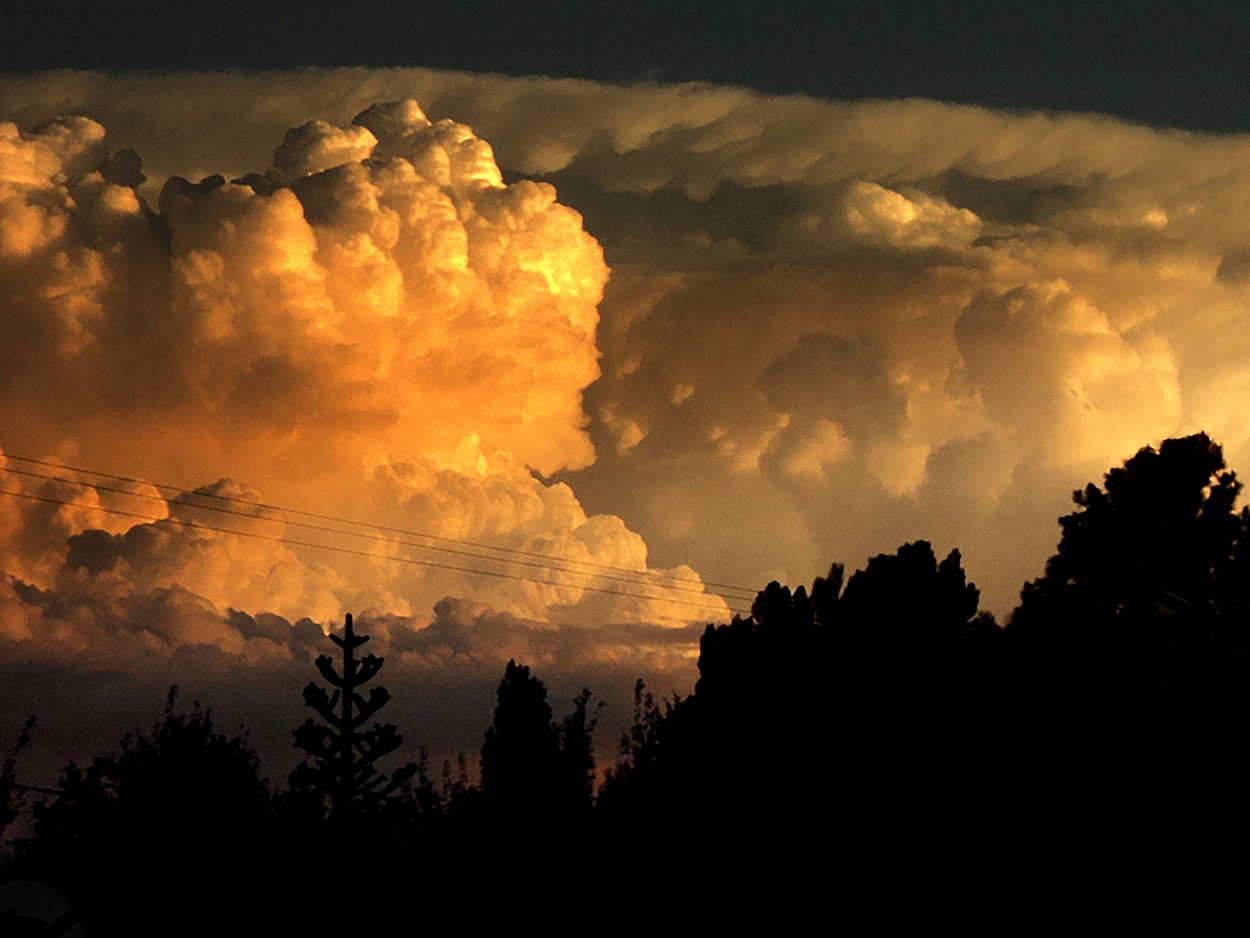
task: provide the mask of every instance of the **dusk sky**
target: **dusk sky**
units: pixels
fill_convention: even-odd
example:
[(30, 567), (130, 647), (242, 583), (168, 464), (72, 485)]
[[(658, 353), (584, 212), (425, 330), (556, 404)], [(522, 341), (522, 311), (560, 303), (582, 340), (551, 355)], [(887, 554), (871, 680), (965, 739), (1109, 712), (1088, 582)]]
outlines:
[(0, 45), (0, 467), (0, 729), (12, 735), (28, 711), (45, 718), (45, 747), (63, 756), (155, 712), (171, 681), (282, 746), (323, 634), (351, 611), (385, 654), (397, 721), (412, 745), (475, 751), (505, 661), (524, 660), (566, 701), (586, 682), (625, 720), (629, 686), (643, 675), (660, 691), (690, 690), (701, 627), (726, 620), (772, 578), (794, 586), (920, 538), (961, 554), (986, 608), (1003, 620), (1053, 550), (1073, 492), (1147, 444), (1206, 429), (1234, 469), (1249, 467), (1250, 113), (1240, 44), (1250, 13), (1222, 19), (1215, 5), (1049, 4), (1045, 14), (987, 4), (828, 5), (825, 13), (786, 16), (787, 5), (684, 4), (679, 12), (556, 2), (529, 13), (499, 2), (437, 12), (374, 4), (217, 4), (211, 15), (19, 2)]

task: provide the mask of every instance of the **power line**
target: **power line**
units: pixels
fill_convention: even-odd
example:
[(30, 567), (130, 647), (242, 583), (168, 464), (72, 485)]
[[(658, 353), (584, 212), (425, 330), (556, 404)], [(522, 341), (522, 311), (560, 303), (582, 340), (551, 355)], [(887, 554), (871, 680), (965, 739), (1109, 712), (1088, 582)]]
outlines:
[(256, 502), (120, 475), (57, 463), (3, 452), (3, 458), (125, 482), (149, 485), (157, 489), (200, 498), (211, 499), (282, 512), (293, 515), (354, 525), (391, 533), (462, 545), (514, 555), (538, 558), (600, 569), (661, 578), (680, 582), (693, 583), (742, 592), (753, 598), (757, 591), (745, 587), (668, 574), (632, 570), (624, 567), (499, 546), (416, 531), (262, 502)]
[[(494, 545), (437, 535), (365, 521), (262, 502), (253, 502), (227, 496), (95, 470), (4, 452), (0, 458), (127, 483), (148, 485), (159, 490), (189, 496), (281, 512), (294, 516), (357, 526), (388, 533), (493, 551), (505, 554), (628, 574), (637, 578), (648, 577), (715, 588), (740, 594), (740, 598), (753, 600), (759, 591), (747, 587), (649, 571), (638, 571), (619, 566)], [(433, 545), (405, 544), (413, 547), (450, 552), (492, 561), (502, 559)], [(677, 589), (665, 583), (646, 583), (639, 580), (639, 584), (668, 589)], [(154, 498), (140, 493), (118, 492), (137, 497)], [(22, 471), (0, 466), (0, 470), (18, 473)], [(335, 531), (341, 534), (364, 536), (355, 532)], [(288, 523), (309, 527), (314, 526), (292, 521)], [(96, 487), (95, 482), (77, 483)], [(257, 518), (250, 511), (246, 517)], [(206, 509), (210, 506), (193, 506)]]
[[(663, 602), (700, 608), (710, 612), (713, 604), (613, 589), (605, 587), (583, 586), (516, 574), (451, 565), (423, 559), (389, 555), (379, 555), (367, 551), (227, 528), (175, 518), (159, 518), (122, 510), (73, 502), (29, 493), (4, 491), (0, 495), (112, 514), (156, 524), (171, 524), (193, 529), (204, 530), (267, 541), (364, 557), (375, 560), (384, 560), (446, 570), (559, 587), (570, 587), (590, 592)], [(730, 609), (730, 613), (743, 614), (740, 610)]]
[[(534, 568), (583, 576), (592, 576), (639, 586), (659, 588), (702, 595), (706, 595), (706, 590), (658, 582), (649, 582), (638, 578), (598, 572), (590, 573), (568, 567), (528, 560), (493, 557), (461, 549), (388, 538), (364, 532), (354, 531), (290, 519), (279, 519), (215, 505), (200, 505), (180, 500), (180, 506), (246, 518), (255, 521), (293, 526), (326, 533), (359, 538), (375, 542), (438, 552), (494, 562), (509, 563)], [(168, 504), (166, 499), (158, 495), (131, 491), (90, 482), (82, 482), (9, 467), (0, 466), (0, 472), (62, 485), (87, 485), (96, 490)], [(259, 503), (222, 498), (233, 503), (257, 507)], [(694, 582), (688, 579), (678, 578), (678, 582)], [(579, 563), (561, 559), (559, 563)], [(204, 494), (192, 492), (191, 496)]]

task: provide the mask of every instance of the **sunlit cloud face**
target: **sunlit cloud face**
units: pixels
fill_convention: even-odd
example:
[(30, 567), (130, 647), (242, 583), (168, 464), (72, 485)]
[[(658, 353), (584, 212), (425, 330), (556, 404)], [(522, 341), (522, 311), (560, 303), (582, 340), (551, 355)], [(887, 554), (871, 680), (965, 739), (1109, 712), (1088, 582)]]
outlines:
[[(642, 539), (615, 516), (586, 514), (570, 486), (538, 478), (586, 467), (595, 457), (581, 395), (599, 375), (598, 306), (609, 273), (599, 246), (548, 183), (523, 180), (505, 186), (489, 145), (461, 123), (429, 120), (413, 100), (371, 106), (342, 126), (317, 119), (284, 133), (267, 170), (232, 179), (169, 177), (152, 203), (135, 190), (144, 182), (139, 156), (111, 148), (103, 125), (83, 116), (0, 130), (0, 281), (10, 337), (3, 354), (4, 447), (49, 462), (4, 461), (3, 635), (14, 654), (116, 660), (206, 646), (255, 664), (299, 658), (297, 621), (335, 622), (347, 610), (383, 617), (380, 639), (399, 651), (437, 659), (442, 644), (404, 636), (452, 634), (435, 606), (446, 596), (472, 598), (473, 606), (454, 606), (459, 633), (478, 636), (453, 653), (491, 662), (534, 648), (534, 627), (624, 627), (614, 641), (565, 642), (562, 664), (619, 658), (631, 623), (651, 630), (729, 614), (687, 566), (672, 571), (682, 591), (659, 588)], [(266, 490), (287, 503), (341, 516), (383, 520), (389, 532), (333, 533), (266, 505)], [(56, 464), (63, 460), (167, 480), (196, 472), (197, 489), (178, 494), (143, 483), (92, 480)], [(687, 662), (690, 635), (680, 642), (646, 640), (669, 667)], [(424, 549), (405, 529), (443, 538)], [(515, 552), (482, 556), (481, 542)]]
[[(49, 75), (0, 81), (0, 192), (0, 287), (10, 328), (0, 351), (1, 447), (187, 486), (227, 486), (236, 494), (635, 571), (657, 568), (756, 588), (775, 577), (794, 584), (922, 537), (961, 554), (988, 607), (1004, 617), (1054, 546), (1072, 492), (1147, 443), (1204, 428), (1222, 443), (1234, 469), (1249, 466), (1250, 141), (1147, 129), (1096, 116), (1007, 113), (921, 101), (838, 103), (705, 86), (630, 86), (408, 70), (355, 70), (256, 75)], [(597, 581), (569, 574), (554, 586), (393, 563), (401, 540), (363, 542), (350, 557), (203, 530), (146, 527), (88, 508), (0, 501), (10, 576), (41, 591), (8, 598), (11, 627), (92, 648), (98, 623), (171, 621), (150, 610), (187, 609), (187, 632), (153, 624), (143, 642), (207, 642), (234, 656), (294, 653), (273, 635), (230, 625), (229, 608), (293, 623), (371, 610), (414, 662), (486, 657), (515, 640), (555, 664), (637, 658), (687, 668), (689, 648), (627, 632), (728, 616), (726, 605), (698, 608), (582, 590)], [(116, 508), (126, 497), (81, 486), (70, 501)], [(53, 483), (7, 477), (0, 484), (39, 494)], [(171, 500), (147, 503), (153, 517), (185, 511)]]

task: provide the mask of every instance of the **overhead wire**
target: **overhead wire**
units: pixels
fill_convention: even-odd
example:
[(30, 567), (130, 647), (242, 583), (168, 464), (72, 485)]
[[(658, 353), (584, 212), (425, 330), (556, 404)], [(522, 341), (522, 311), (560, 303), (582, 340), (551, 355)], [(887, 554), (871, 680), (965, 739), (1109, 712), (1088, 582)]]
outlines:
[[(251, 501), (212, 493), (5, 452), (3, 458), (52, 469), (132, 484), (147, 485), (163, 492), (245, 506), (252, 511), (242, 512), (183, 502), (181, 504), (257, 519), (254, 510), (262, 509), (281, 512), (287, 515), (356, 526), (387, 533), (457, 545), (453, 547), (401, 542), (404, 546), (455, 554), (495, 562), (504, 559), (464, 550), (470, 548), (493, 551), (513, 557), (525, 557), (548, 562), (537, 564), (516, 559), (508, 562), (554, 570), (552, 563), (608, 571), (615, 574), (627, 574), (628, 578), (596, 574), (602, 577), (649, 587), (704, 593), (703, 589), (670, 586), (671, 583), (695, 584), (734, 594), (744, 600), (753, 600), (758, 591), (748, 587), (650, 571), (639, 571), (615, 565), (514, 548), (509, 548), (311, 511), (258, 501)], [(77, 483), (124, 495), (154, 499), (155, 496), (103, 487), (89, 481)], [(1, 466), (0, 471), (51, 479), (55, 478)], [(331, 530), (304, 522), (288, 520), (288, 524), (324, 531)], [(358, 532), (333, 530), (333, 533), (359, 537), (371, 537)], [(566, 568), (561, 571), (589, 575), (586, 571)], [(392, 543), (389, 538), (371, 538)]]
[[(507, 563), (539, 569), (616, 581), (643, 587), (658, 588), (706, 596), (707, 590), (598, 572), (589, 572), (568, 567), (522, 559), (491, 557), (470, 551), (460, 549), (389, 538), (363, 532), (345, 530), (328, 526), (288, 519), (280, 519), (216, 505), (201, 505), (179, 500), (178, 507), (186, 507), (246, 518), (249, 520), (297, 527), (332, 534), (359, 538), (385, 544), (433, 551), (493, 562)], [(95, 490), (169, 504), (164, 497), (94, 483), (65, 479), (10, 467), (0, 467), (0, 472), (63, 485), (89, 486)], [(257, 508), (258, 503), (232, 499), (232, 502)], [(682, 578), (679, 582), (693, 582)]]
[[(708, 601), (703, 603), (660, 595), (633, 592), (605, 587), (567, 583), (530, 576), (453, 565), (425, 559), (392, 555), (380, 555), (364, 550), (233, 529), (170, 517), (156, 517), (118, 509), (80, 503), (22, 492), (0, 491), (0, 495), (106, 513), (156, 524), (170, 524), (183, 527), (332, 552), (394, 562), (557, 587), (572, 588), (590, 592), (663, 602), (710, 610), (721, 607)], [(729, 609), (732, 614), (743, 614), (742, 610)]]

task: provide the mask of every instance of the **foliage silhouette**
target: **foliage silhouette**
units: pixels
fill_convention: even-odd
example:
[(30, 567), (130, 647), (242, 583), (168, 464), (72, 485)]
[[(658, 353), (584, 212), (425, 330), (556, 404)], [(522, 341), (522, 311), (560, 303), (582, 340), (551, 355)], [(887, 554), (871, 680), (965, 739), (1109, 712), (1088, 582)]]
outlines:
[(481, 773), (483, 796), (486, 804), (509, 813), (544, 812), (554, 796), (559, 768), (559, 741), (545, 687), (541, 681), (531, 676), (529, 669), (510, 659), (497, 692), (497, 705), (491, 726), (487, 729), (481, 751)]
[[(590, 847), (594, 769), (593, 737), (596, 721), (590, 710), (591, 693), (585, 689), (575, 697), (572, 711), (559, 723), (554, 719), (546, 686), (525, 667), (510, 659), (496, 691), (497, 705), (480, 750), (480, 800), (462, 794), (460, 811), (453, 799), (448, 816), (455, 840), (449, 855), (480, 870), (501, 910), (525, 906), (536, 907), (551, 900), (552, 872), (571, 856), (584, 854)], [(590, 913), (581, 906), (586, 897), (561, 891), (559, 915)]]
[(1078, 762), (1089, 780), (1082, 790), (1061, 801), (1071, 816), (1117, 812), (1127, 828), (1143, 813), (1159, 818), (1182, 802), (1222, 811), (1238, 801), (1230, 789), (1244, 777), (1240, 748), (1247, 710), (1245, 645), (1250, 605), (1250, 512), (1235, 508), (1241, 485), (1225, 465), (1221, 448), (1203, 433), (1144, 448), (1106, 476), (1102, 487), (1092, 484), (1073, 494), (1078, 510), (1060, 519), (1061, 540), (1042, 577), (1026, 584), (1008, 630), (1020, 668), (1020, 734), (1040, 756), (1047, 778)]
[(1060, 518), (1062, 533), (1058, 551), (1048, 562), (1045, 576), (1026, 585), (1015, 624), (1024, 626), (1050, 602), (1080, 606), (1099, 616), (1138, 617), (1162, 610), (1173, 615), (1236, 597), (1241, 591), (1234, 561), (1250, 515), (1234, 508), (1241, 486), (1232, 472), (1226, 471), (1221, 448), (1202, 433), (1182, 439), (1168, 439), (1156, 450), (1146, 446), (1120, 468), (1107, 472), (1104, 489), (1091, 484), (1072, 497), (1081, 510)]
[(1250, 510), (1235, 507), (1241, 485), (1224, 464), (1221, 448), (1202, 433), (1141, 450), (1120, 468), (1109, 470), (1102, 489), (1092, 484), (1073, 494), (1079, 510), (1060, 519), (1062, 534), (1057, 553), (1048, 561), (1045, 576), (1026, 585), (1010, 625), (1031, 656), (1057, 675), (1051, 693), (1069, 696), (1068, 704), (1084, 709), (1083, 720), (1108, 720), (1119, 734), (1137, 735), (1175, 724), (1201, 733), (1202, 724), (1193, 720), (1195, 707), (1211, 715), (1230, 712), (1241, 700), (1242, 662), (1250, 595), (1250, 542), (1246, 539)]
[[(771, 583), (757, 595), (750, 617), (705, 629), (700, 645), (699, 678), (692, 696), (658, 705), (639, 683), (635, 698), (635, 721), (600, 798), (601, 819), (617, 839), (642, 831), (675, 847), (694, 841), (709, 861), (720, 855), (788, 856), (787, 840), (797, 836), (831, 836), (836, 817), (843, 845), (875, 850), (889, 831), (915, 824), (938, 803), (944, 805), (943, 817), (975, 797), (979, 747), (997, 721), (983, 718), (992, 708), (987, 677), (1002, 635), (992, 618), (977, 614), (978, 591), (967, 582), (957, 550), (939, 563), (928, 543), (921, 541), (874, 558), (844, 586), (844, 569), (837, 564), (808, 591)], [(779, 860), (768, 876), (774, 881), (809, 874)]]
[(561, 776), (570, 804), (576, 812), (583, 813), (592, 807), (595, 791), (596, 773), (593, 738), (598, 721), (597, 715), (591, 715), (590, 706), (592, 695), (589, 688), (584, 688), (573, 700), (573, 710), (562, 719), (558, 728), (561, 757)]
[(228, 737), (216, 731), (209, 712), (196, 705), (189, 714), (176, 712), (177, 688), (170, 688), (163, 719), (146, 732), (135, 732), (124, 737), (117, 752), (97, 757), (84, 769), (71, 762), (59, 778), (60, 795), (36, 804), (33, 836), (17, 844), (13, 872), (20, 877), (41, 880), (61, 891), (79, 911), (87, 934), (135, 933), (159, 922), (169, 932), (188, 933), (233, 919), (235, 914), (211, 905), (204, 884), (221, 881), (228, 870), (235, 902), (266, 904), (261, 873), (270, 854), (269, 791), (259, 772), (259, 760), (244, 737)]
[(307, 798), (327, 797), (332, 816), (343, 822), (363, 806), (376, 807), (399, 786), (409, 781), (419, 770), (415, 765), (406, 765), (389, 778), (378, 770), (376, 762), (401, 747), (402, 738), (395, 725), (376, 723), (369, 730), (363, 727), (391, 698), (383, 686), (373, 686), (367, 699), (358, 691), (379, 673), (385, 659), (371, 654), (357, 660), (355, 650), (368, 641), (370, 636), (355, 634), (351, 613), (346, 615), (343, 637), (331, 633), (328, 638), (341, 649), (342, 663), (337, 671), (329, 655), (318, 656), (315, 663), (324, 681), (334, 689), (330, 692), (312, 681), (304, 689), (304, 701), (324, 722), (310, 718), (294, 731), (295, 744), (308, 758), (291, 776), (290, 788)]
[[(617, 763), (607, 771), (596, 805), (598, 818), (608, 840), (623, 845), (636, 842), (640, 830), (653, 835), (666, 829), (671, 821), (684, 812), (684, 803), (698, 798), (690, 790), (693, 772), (690, 763), (689, 743), (685, 738), (689, 725), (683, 708), (689, 707), (689, 700), (676, 697), (659, 704), (640, 678), (635, 684), (632, 725), (621, 736)], [(621, 871), (630, 870), (641, 858), (627, 849), (619, 860)]]
[(593, 736), (596, 720), (589, 714), (590, 691), (586, 688), (574, 699), (574, 709), (559, 724), (555, 723), (544, 683), (530, 674), (529, 668), (510, 660), (497, 691), (497, 705), (491, 726), (487, 729), (481, 751), (481, 786), (483, 807), (495, 822), (527, 822), (566, 826), (587, 818), (592, 804), (594, 776)]

